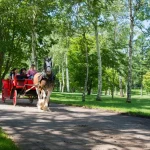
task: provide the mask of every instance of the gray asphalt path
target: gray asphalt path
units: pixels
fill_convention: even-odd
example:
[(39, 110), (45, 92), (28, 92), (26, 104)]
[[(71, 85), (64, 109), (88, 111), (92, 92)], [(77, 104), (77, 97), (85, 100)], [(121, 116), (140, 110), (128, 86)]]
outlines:
[(17, 106), (12, 106), (12, 101), (8, 101), (4, 104), (0, 101), (0, 125), (4, 130), (10, 137), (19, 146), (21, 150), (150, 150), (150, 119), (121, 115), (101, 110), (86, 109), (81, 107), (73, 107), (61, 105), (51, 104), (50, 106), (51, 112), (42, 112), (38, 111), (36, 106), (36, 102), (29, 104), (28, 100), (19, 100)]

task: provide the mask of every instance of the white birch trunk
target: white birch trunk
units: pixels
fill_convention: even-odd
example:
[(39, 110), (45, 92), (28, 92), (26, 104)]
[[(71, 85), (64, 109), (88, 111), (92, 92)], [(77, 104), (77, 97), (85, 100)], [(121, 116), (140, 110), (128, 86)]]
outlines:
[(65, 84), (64, 73), (64, 68), (62, 64), (62, 94), (64, 91)]
[(133, 37), (134, 23), (134, 19), (132, 9), (132, 0), (128, 0), (129, 4), (130, 19), (130, 34), (129, 43), (128, 58), (128, 76), (127, 91), (127, 98), (126, 102), (131, 103), (131, 95), (132, 81), (132, 55), (133, 41)]
[(85, 81), (84, 90), (82, 96), (82, 100), (84, 103), (85, 99), (85, 95), (87, 91), (88, 75), (89, 73), (89, 66), (88, 61), (89, 63), (88, 59), (88, 55), (87, 44), (85, 34), (84, 32), (83, 37), (84, 41), (83, 39), (85, 51), (86, 57), (86, 74)]
[(120, 92), (120, 96), (123, 97), (123, 95), (124, 97), (123, 92), (122, 79), (122, 78), (123, 77), (119, 76), (119, 84)]
[(99, 100), (97, 101), (101, 100), (102, 86), (102, 65), (101, 56), (99, 43), (98, 28), (96, 23), (94, 26), (95, 27), (95, 31), (96, 45), (98, 60), (98, 90), (96, 100)]
[(66, 52), (66, 59), (65, 57), (66, 67), (66, 84), (67, 92), (70, 92), (69, 80), (69, 76), (68, 63), (68, 57)]
[(33, 18), (32, 23), (32, 31), (31, 32), (32, 36), (31, 34), (32, 38), (32, 43), (31, 47), (32, 49), (31, 62), (36, 65), (36, 67), (38, 70), (37, 66), (38, 68), (37, 64), (36, 53), (36, 26), (35, 22), (36, 18), (36, 12), (33, 8), (32, 20)]

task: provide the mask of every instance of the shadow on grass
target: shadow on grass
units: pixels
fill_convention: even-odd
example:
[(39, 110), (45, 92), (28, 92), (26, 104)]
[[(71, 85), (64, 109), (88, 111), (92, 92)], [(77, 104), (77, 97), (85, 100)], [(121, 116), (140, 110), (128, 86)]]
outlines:
[(58, 93), (53, 93), (51, 97), (52, 98), (52, 102), (56, 103), (77, 106), (90, 108), (103, 109), (110, 111), (114, 111), (119, 113), (122, 114), (134, 115), (135, 116), (146, 117), (150, 118), (150, 99), (146, 97), (146, 99), (143, 95), (142, 99), (140, 96), (134, 96), (134, 98), (132, 98), (131, 103), (126, 103), (126, 99), (125, 97), (121, 98), (120, 97), (116, 97), (113, 99), (112, 100), (110, 96), (102, 96), (102, 101), (96, 101), (96, 96), (94, 95), (86, 96), (86, 101), (84, 102), (82, 102), (82, 94), (78, 94)]

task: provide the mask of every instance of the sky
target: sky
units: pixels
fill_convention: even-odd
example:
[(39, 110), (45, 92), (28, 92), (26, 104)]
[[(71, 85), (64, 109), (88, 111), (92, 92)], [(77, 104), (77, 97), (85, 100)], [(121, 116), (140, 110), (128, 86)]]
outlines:
[(147, 28), (149, 28), (150, 26), (150, 20), (145, 20), (144, 22), (143, 20), (143, 25)]

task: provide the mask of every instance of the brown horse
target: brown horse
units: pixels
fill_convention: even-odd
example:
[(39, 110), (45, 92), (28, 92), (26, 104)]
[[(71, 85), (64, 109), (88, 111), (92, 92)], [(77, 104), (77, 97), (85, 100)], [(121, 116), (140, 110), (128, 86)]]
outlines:
[(52, 72), (52, 59), (50, 58), (45, 58), (44, 61), (44, 70), (43, 72), (39, 72), (34, 75), (33, 82), (35, 86), (38, 97), (38, 99), (37, 106), (39, 110), (49, 111), (49, 108), (50, 96), (53, 90), (54, 86), (54, 80), (55, 82), (54, 76)]

